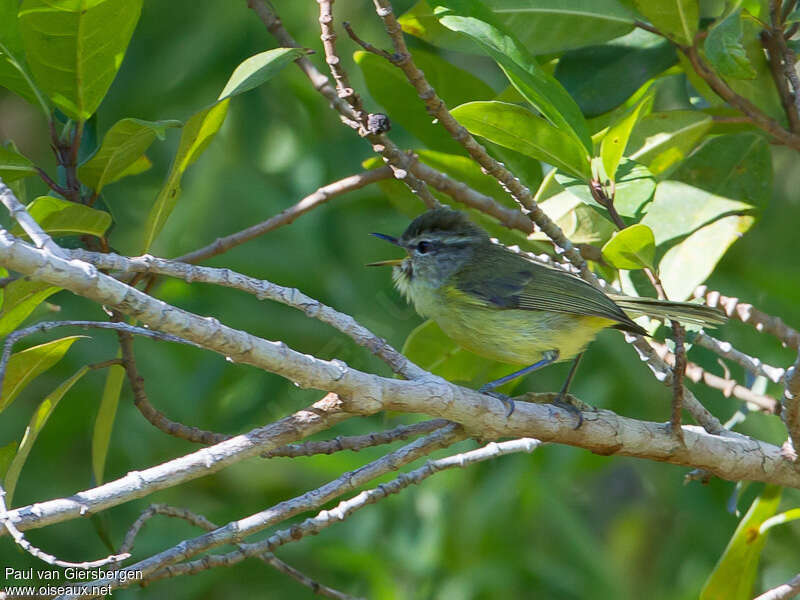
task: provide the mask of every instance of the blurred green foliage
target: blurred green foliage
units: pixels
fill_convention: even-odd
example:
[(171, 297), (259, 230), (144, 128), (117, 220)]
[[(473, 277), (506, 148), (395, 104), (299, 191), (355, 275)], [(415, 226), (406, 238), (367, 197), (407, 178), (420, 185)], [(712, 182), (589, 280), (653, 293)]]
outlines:
[[(737, 526), (738, 517), (726, 511), (735, 484), (714, 479), (707, 485), (681, 485), (687, 469), (624, 458), (602, 457), (568, 447), (546, 446), (540, 450), (442, 474), (356, 514), (343, 523), (280, 549), (277, 555), (322, 582), (375, 599), (446, 598), (456, 600), (516, 598), (677, 600), (695, 598)], [(340, 122), (299, 71), (290, 66), (265, 85), (232, 99), (224, 125), (182, 180), (181, 198), (150, 251), (160, 256), (175, 257), (275, 214), (326, 183), (359, 171), (371, 149)], [(657, 78), (651, 112), (630, 135), (626, 152), (652, 171), (699, 189), (708, 169), (707, 158), (729, 149), (730, 170), (746, 169), (756, 189), (707, 188), (707, 197), (732, 197), (756, 206), (759, 221), (721, 258), (707, 285), (800, 325), (800, 265), (797, 260), (800, 173), (797, 154), (748, 133), (715, 152), (713, 139), (682, 163), (715, 124), (696, 108), (705, 89), (689, 87), (685, 75), (673, 71)], [(370, 230), (398, 234), (421, 207), (407, 196), (390, 198), (375, 186), (336, 198), (295, 222), (207, 262), (293, 287), (347, 313), (399, 348), (421, 320), (393, 290), (388, 273), (362, 267), (367, 262), (388, 257), (384, 246), (366, 235)], [(147, 0), (118, 74), (96, 114), (96, 140), (123, 118), (184, 121), (213, 102), (239, 62), (276, 44), (245, 3), (175, 0), (166, 4)], [(109, 553), (91, 525), (104, 529), (117, 546), (129, 525), (151, 501), (185, 506), (221, 524), (245, 516), (319, 485), (382, 454), (381, 448), (300, 459), (249, 460), (221, 472), (107, 511), (90, 522), (78, 520), (27, 533), (32, 543), (68, 560), (90, 560)], [(219, 431), (240, 433), (307, 405), (320, 396), (275, 376), (196, 349), (137, 339), (139, 365), (152, 403), (178, 422)], [(533, 48), (535, 27), (521, 28), (515, 14), (505, 22), (533, 54), (568, 52), (555, 74), (581, 107), (605, 112), (606, 124), (622, 123), (638, 100), (619, 105), (637, 89), (607, 84), (608, 95), (581, 83), (581, 71), (595, 76), (596, 60), (613, 61), (628, 69), (617, 49), (635, 47), (652, 76), (675, 62), (662, 46), (629, 37), (630, 2), (573, 2), (594, 7), (579, 29), (566, 13), (553, 9), (541, 26), (548, 34)], [(16, 487), (14, 506), (70, 494), (93, 486), (92, 433), (106, 376), (103, 371), (86, 373), (64, 397), (38, 436)], [(357, 368), (389, 375), (386, 366), (340, 334), (294, 310), (233, 291), (168, 280), (155, 291), (164, 301), (324, 358), (336, 357)], [(572, 391), (584, 400), (635, 418), (663, 421), (669, 416), (669, 391), (658, 384), (618, 333), (605, 332), (591, 348)], [(147, 217), (166, 179), (182, 132), (167, 128), (146, 152), (153, 168), (105, 189), (96, 206), (112, 213), (111, 245), (120, 253), (138, 254)], [(311, 592), (255, 560), (233, 567), (115, 592), (115, 598), (313, 597)], [(105, 481), (195, 450), (193, 446), (155, 431), (133, 407), (129, 386), (124, 385), (105, 467)], [(30, 385), (0, 417), (0, 448), (18, 440), (43, 399), (84, 365), (116, 357), (115, 335), (92, 331), (90, 340), (77, 340), (64, 359)], [(40, 108), (0, 89), (0, 140), (13, 140), (20, 152), (51, 173), (56, 170)], [(458, 55), (428, 44), (455, 35), (427, 17), (423, 1), (405, 22), (429, 29), (408, 41), (421, 57), (443, 56), (481, 80), (471, 85), (518, 103), (499, 69), (487, 57)], [(761, 586), (776, 585), (796, 572), (797, 524), (774, 528), (762, 556)], [(369, 55), (351, 56), (356, 47), (343, 37), (338, 41), (343, 63), (370, 110), (390, 109), (390, 99), (370, 75), (388, 70)], [(452, 149), (419, 110), (393, 116), (392, 138), (405, 148)], [(742, 323), (730, 322), (716, 334), (768, 363), (785, 366), (794, 354)], [(323, 69), (315, 3), (275, 3), (287, 28), (302, 45), (319, 51), (311, 59)], [(135, 557), (148, 556), (199, 532), (184, 523), (162, 518), (148, 524), (136, 543)], [(36, 308), (28, 320), (71, 318), (104, 319), (98, 305), (61, 291)], [(338, 21), (349, 20), (364, 39), (388, 46), (379, 21), (363, 1), (341, 0), (335, 6)], [(779, 445), (786, 436), (778, 417), (750, 414), (739, 430)], [(415, 420), (413, 416), (381, 415), (343, 423), (334, 434), (354, 434)], [(724, 420), (736, 411), (739, 403), (705, 387), (693, 386), (700, 400)], [(518, 389), (558, 389), (569, 366), (560, 364), (529, 377)], [(0, 567), (42, 567), (3, 539), (0, 544)], [(29, 178), (15, 188), (29, 202), (48, 191), (40, 180)], [(597, 212), (572, 198), (568, 212), (598, 228)], [(690, 359), (720, 373), (714, 354), (694, 347)], [(505, 162), (532, 165), (530, 185), (538, 185), (538, 163), (515, 152)], [(459, 162), (430, 153), (422, 159), (455, 170)], [(621, 38), (602, 55), (580, 47)], [(760, 488), (752, 485), (737, 502), (744, 511)], [(492, 97), (463, 97), (461, 85), (451, 88), (455, 104)], [(781, 506), (798, 506), (798, 492), (787, 489)], [(570, 183), (564, 180), (545, 198), (558, 199)], [(759, 105), (772, 110), (774, 98), (760, 90)], [(25, 347), (55, 338), (49, 333), (28, 339)], [(685, 34), (667, 18), (662, 25), (677, 37)], [(520, 236), (497, 228), (506, 241), (519, 242)], [(410, 8), (412, 2), (396, 2), (397, 15)], [(758, 84), (739, 79), (740, 90)], [(731, 375), (745, 379), (738, 366)]]

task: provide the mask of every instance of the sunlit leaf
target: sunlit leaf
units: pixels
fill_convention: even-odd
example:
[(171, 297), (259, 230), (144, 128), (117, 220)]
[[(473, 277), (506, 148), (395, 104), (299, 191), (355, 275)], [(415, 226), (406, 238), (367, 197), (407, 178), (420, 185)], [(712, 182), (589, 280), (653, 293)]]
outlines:
[(655, 254), (655, 240), (652, 230), (645, 225), (635, 224), (618, 232), (606, 243), (602, 249), (603, 258), (613, 267), (619, 269), (639, 269), (647, 267), (652, 268)]
[(60, 289), (44, 282), (20, 278), (8, 284), (4, 290), (2, 310), (0, 310), (0, 337), (6, 336), (27, 318), (40, 303)]
[(781, 488), (773, 485), (767, 485), (761, 494), (753, 502), (750, 508), (738, 525), (726, 548), (706, 582), (700, 594), (700, 600), (750, 600), (753, 596), (753, 588), (760, 556), (766, 542), (767, 532), (759, 533), (759, 528), (765, 520), (775, 514), (781, 499)]
[[(39, 196), (27, 207), (30, 214), (46, 232), (54, 235), (85, 234), (101, 237), (111, 224), (112, 219), (109, 213), (69, 201), (51, 196)], [(13, 234), (23, 236), (23, 230), (16, 224), (12, 230)]]
[(683, 45), (691, 45), (697, 32), (699, 20), (698, 0), (634, 0), (635, 6), (659, 31), (673, 40)]
[(606, 174), (611, 180), (615, 182), (617, 168), (623, 155), (632, 131), (641, 116), (649, 112), (653, 99), (653, 94), (646, 94), (642, 99), (611, 126), (602, 141), (600, 154)]
[(632, 132), (624, 154), (632, 159), (647, 165), (651, 172), (657, 176), (679, 163), (697, 146), (713, 124), (710, 116), (694, 111), (670, 111), (652, 113), (639, 120)]
[(95, 154), (77, 170), (82, 182), (97, 193), (101, 192), (105, 185), (118, 179), (141, 159), (147, 149), (157, 137), (163, 141), (167, 127), (181, 127), (180, 121), (159, 121), (153, 122), (130, 118), (126, 118), (115, 123), (104, 136), (102, 144)]
[(20, 153), (14, 149), (0, 146), (0, 178), (7, 184), (13, 181), (38, 174), (32, 162)]
[(0, 412), (2, 412), (33, 379), (53, 366), (60, 360), (75, 341), (87, 336), (70, 336), (32, 347), (11, 355), (6, 370), (0, 401)]
[(755, 223), (755, 218), (748, 215), (733, 215), (723, 217), (689, 235), (685, 240), (670, 249), (660, 261), (659, 268), (661, 279), (668, 297), (674, 300), (682, 300), (688, 298), (696, 288), (706, 280), (730, 246), (739, 239)]
[(471, 102), (452, 109), (452, 115), (472, 133), (496, 143), (548, 163), (585, 180), (591, 179), (589, 157), (585, 150), (573, 137), (566, 134), (525, 108), (511, 104), (499, 102)]
[(748, 57), (742, 42), (742, 34), (741, 9), (733, 11), (710, 29), (704, 43), (705, 54), (709, 61), (717, 72), (725, 76), (738, 79), (752, 79), (756, 77), (756, 72)]
[(104, 479), (104, 472), (107, 455), (121, 391), (125, 375), (125, 369), (117, 364), (109, 367), (94, 426), (92, 438), (92, 465), (96, 485), (102, 484)]
[(489, 56), (497, 62), (515, 88), (552, 124), (575, 138), (589, 153), (593, 150), (585, 119), (576, 103), (556, 79), (544, 71), (521, 43), (495, 23), (492, 13), (476, 0), (436, 0), (440, 6), (436, 14), (444, 26), (467, 35)]
[(26, 429), (17, 451), (9, 467), (4, 479), (4, 486), (7, 494), (6, 498), (7, 506), (11, 505), (16, 485), (23, 466), (39, 434), (61, 399), (80, 378), (90, 369), (85, 365), (71, 377), (62, 383), (41, 402), (34, 413)]
[(56, 2), (45, 0), (23, 0), (19, 12), (19, 25), (29, 66), (37, 83), (55, 105), (71, 118), (77, 120), (87, 120), (97, 109), (116, 75), (141, 12), (142, 0), (63, 0)]

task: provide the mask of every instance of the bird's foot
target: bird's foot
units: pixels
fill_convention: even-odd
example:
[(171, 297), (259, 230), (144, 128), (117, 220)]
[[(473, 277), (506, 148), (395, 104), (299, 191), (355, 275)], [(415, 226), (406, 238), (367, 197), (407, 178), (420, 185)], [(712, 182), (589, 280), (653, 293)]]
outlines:
[(506, 408), (506, 418), (509, 418), (513, 413), (515, 409), (515, 405), (514, 401), (510, 396), (494, 391), (488, 386), (482, 386), (478, 391), (483, 394), (493, 397), (501, 401)]
[(567, 411), (573, 415), (576, 419), (577, 423), (573, 429), (579, 429), (583, 422), (582, 411), (594, 411), (596, 409), (590, 405), (581, 401), (570, 394), (560, 393), (553, 402), (554, 405)]

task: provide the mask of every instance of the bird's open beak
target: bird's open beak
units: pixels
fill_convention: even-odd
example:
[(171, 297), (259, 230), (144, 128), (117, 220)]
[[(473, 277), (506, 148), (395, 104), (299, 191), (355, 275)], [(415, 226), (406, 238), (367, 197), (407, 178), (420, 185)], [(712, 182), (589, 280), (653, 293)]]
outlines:
[[(393, 259), (375, 262), (367, 264), (366, 266), (392, 266), (392, 267), (400, 265), (403, 261), (403, 257), (398, 259)], [(372, 235), (388, 242), (394, 245), (401, 246), (400, 241), (395, 237), (380, 233), (373, 232)]]

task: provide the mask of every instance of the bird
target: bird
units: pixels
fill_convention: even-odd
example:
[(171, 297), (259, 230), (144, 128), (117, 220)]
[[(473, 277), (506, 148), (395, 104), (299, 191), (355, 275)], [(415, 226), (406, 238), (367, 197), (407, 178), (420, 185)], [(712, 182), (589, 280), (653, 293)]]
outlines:
[(444, 333), (463, 348), (480, 356), (523, 368), (482, 386), (479, 391), (500, 399), (506, 406), (508, 417), (514, 412), (513, 400), (493, 391), (501, 385), (545, 366), (570, 359), (574, 362), (556, 403), (576, 412), (567, 400), (566, 395), (582, 354), (602, 329), (610, 328), (645, 336), (649, 333), (632, 319), (641, 315), (699, 325), (720, 325), (727, 317), (717, 309), (700, 304), (609, 294), (573, 274), (512, 250), (492, 240), (486, 231), (468, 219), (465, 214), (445, 206), (431, 209), (415, 218), (399, 238), (380, 233), (371, 234), (405, 250), (406, 257), (371, 263), (367, 266), (393, 266), (393, 283), (421, 316), (435, 321)]

